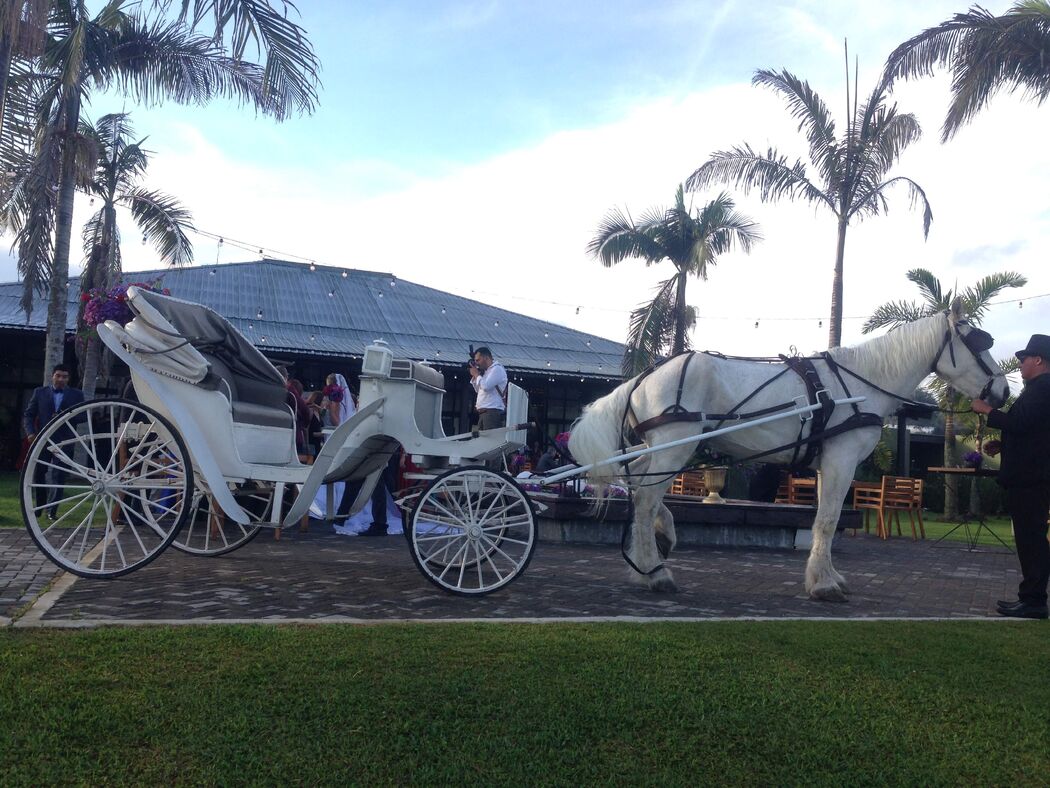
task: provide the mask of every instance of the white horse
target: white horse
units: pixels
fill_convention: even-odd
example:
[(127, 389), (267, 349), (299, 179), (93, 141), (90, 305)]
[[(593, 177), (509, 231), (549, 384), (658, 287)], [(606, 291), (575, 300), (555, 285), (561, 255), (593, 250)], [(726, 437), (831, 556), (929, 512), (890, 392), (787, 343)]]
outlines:
[[(1010, 391), (1005, 376), (990, 354), (991, 336), (969, 325), (958, 298), (948, 311), (907, 324), (852, 348), (834, 348), (828, 353), (839, 369), (840, 381), (824, 358), (813, 358), (821, 382), (835, 400), (851, 395), (867, 397), (858, 409), (882, 418), (824, 439), (821, 452), (809, 465), (820, 472), (819, 503), (812, 529), (813, 538), (805, 575), (805, 586), (812, 599), (845, 601), (849, 591), (843, 576), (834, 569), (830, 556), (831, 541), (857, 464), (873, 450), (881, 435), (881, 422), (933, 371), (969, 397), (982, 396), (994, 405), (1004, 404)], [(769, 382), (784, 369), (781, 365), (698, 353), (676, 357), (642, 378), (629, 381), (588, 406), (572, 430), (568, 448), (581, 466), (612, 457), (633, 440), (624, 431), (676, 407), (695, 413), (757, 412), (805, 396), (807, 390), (800, 376), (790, 371)], [(632, 485), (634, 492), (634, 514), (627, 557), (633, 579), (646, 581), (653, 591), (676, 591), (672, 573), (661, 561), (675, 545), (673, 517), (661, 501), (672, 480), (653, 473), (673, 474), (687, 463), (700, 441), (658, 451), (632, 461), (628, 474), (616, 463), (593, 470), (588, 477), (599, 486), (618, 480)], [(796, 442), (800, 436), (799, 418), (785, 418), (717, 437), (706, 442), (714, 451), (740, 459)], [(718, 420), (674, 421), (646, 428), (641, 438), (651, 447), (698, 434), (705, 425), (714, 426)], [(855, 414), (850, 406), (835, 406), (824, 429), (832, 430)], [(788, 464), (796, 460), (793, 448), (766, 456), (765, 461)], [(757, 390), (741, 408), (740, 401)]]

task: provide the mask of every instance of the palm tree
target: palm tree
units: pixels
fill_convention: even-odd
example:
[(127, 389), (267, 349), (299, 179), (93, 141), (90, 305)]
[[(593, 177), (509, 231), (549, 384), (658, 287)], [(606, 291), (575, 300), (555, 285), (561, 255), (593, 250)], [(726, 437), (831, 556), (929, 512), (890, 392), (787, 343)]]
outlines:
[[(889, 302), (878, 307), (862, 327), (862, 333), (868, 333), (883, 328), (893, 328), (947, 310), (958, 293), (946, 288), (928, 269), (917, 268), (907, 272), (906, 277), (918, 287), (922, 296), (922, 302)], [(1003, 272), (984, 277), (975, 284), (960, 293), (966, 312), (974, 326), (980, 324), (992, 300), (1004, 289), (1022, 287), (1028, 283), (1026, 277), (1016, 272)], [(938, 381), (931, 387), (945, 413), (944, 442), (944, 466), (957, 468), (955, 423), (953, 411), (969, 405), (953, 387)], [(950, 474), (945, 477), (945, 517), (950, 519), (958, 515), (958, 481)]]
[[(913, 203), (922, 203), (924, 238), (928, 233), (933, 214), (923, 189), (911, 179), (901, 176), (885, 177), (907, 147), (921, 137), (921, 129), (914, 115), (897, 113), (896, 105), (886, 106), (883, 85), (878, 86), (865, 103), (858, 106), (855, 94), (844, 134), (839, 137), (827, 106), (809, 84), (787, 71), (757, 70), (752, 83), (769, 87), (782, 97), (808, 139), (812, 178), (801, 158), (792, 163), (772, 147), (762, 154), (747, 144), (713, 154), (686, 182), (687, 189), (698, 189), (720, 181), (732, 183), (748, 192), (756, 189), (763, 201), (775, 201), (785, 197), (828, 207), (837, 219), (837, 240), (832, 289), (829, 347), (840, 345), (843, 308), (843, 266), (847, 228), (854, 218), (877, 215), (888, 211), (887, 192), (893, 185), (906, 184)], [(850, 92), (847, 78), (847, 108), (850, 104)]]
[[(192, 245), (185, 231), (193, 229), (191, 213), (174, 198), (161, 192), (140, 187), (139, 183), (148, 166), (148, 151), (141, 147), (143, 141), (132, 142), (134, 131), (126, 113), (104, 115), (96, 124), (81, 123), (81, 136), (93, 143), (98, 155), (92, 177), (81, 186), (82, 190), (100, 200), (101, 205), (84, 226), (83, 233), (84, 251), (87, 263), (81, 278), (81, 291), (84, 296), (95, 288), (104, 289), (114, 284), (121, 274), (120, 235), (117, 224), (117, 207), (127, 208), (145, 241), (151, 242), (164, 262), (175, 267), (192, 261)], [(97, 336), (88, 331), (83, 319), (85, 301), (82, 297), (78, 318), (78, 332), (89, 336), (84, 348), (83, 387), (86, 398), (93, 399), (100, 356), (100, 343)]]
[[(242, 61), (250, 44), (263, 56), (263, 94), (281, 97), (274, 103), (281, 114), (289, 110), (310, 113), (316, 107), (320, 65), (304, 30), (289, 18), (289, 10), (298, 11), (289, 0), (181, 0), (176, 18), (195, 30), (211, 19), (213, 40), (218, 44), (225, 44), (229, 32), (230, 56)], [(55, 6), (54, 0), (0, 0), (0, 128), (4, 123), (8, 81), (14, 60), (38, 57), (43, 48), (48, 15)], [(152, 7), (162, 12), (172, 11), (172, 0), (153, 0)]]
[(669, 346), (673, 355), (687, 348), (686, 330), (695, 322), (695, 311), (685, 303), (687, 276), (694, 275), (706, 281), (709, 267), (716, 264), (718, 256), (737, 245), (747, 253), (760, 238), (757, 226), (751, 219), (736, 212), (734, 201), (723, 193), (694, 213), (685, 203), (683, 186), (678, 186), (673, 208), (649, 210), (637, 223), (617, 208), (606, 215), (588, 246), (588, 252), (598, 258), (604, 266), (609, 267), (627, 258), (641, 258), (648, 266), (668, 259), (675, 267), (677, 273), (660, 285), (653, 301), (640, 307), (632, 313), (624, 361), (624, 374), (630, 376), (650, 365)]
[(896, 79), (931, 75), (935, 67), (947, 67), (952, 74), (951, 102), (942, 129), (942, 142), (950, 139), (962, 125), (968, 122), (1004, 87), (1011, 92), (1021, 90), (1024, 96), (1040, 104), (1050, 96), (1050, 3), (1046, 0), (1025, 0), (1015, 3), (1003, 16), (995, 16), (982, 7), (977, 6), (915, 36), (897, 47), (889, 57), (884, 72), (884, 82), (888, 84)]
[(232, 97), (281, 118), (298, 99), (295, 91), (269, 92), (263, 67), (224, 56), (213, 41), (191, 34), (180, 22), (146, 21), (128, 14), (122, 9), (131, 0), (112, 0), (92, 18), (83, 0), (54, 0), (49, 18), (48, 37), (36, 81), (45, 83), (38, 100), (35, 156), (19, 176), (11, 203), (7, 206), (8, 222), (15, 230), (24, 287), (23, 306), (30, 309), (34, 288), (49, 283), (48, 328), (45, 349), (45, 371), (62, 359), (74, 191), (96, 160), (79, 131), (80, 109), (92, 89), (118, 88), (149, 105), (168, 97), (180, 103), (203, 103), (217, 96)]

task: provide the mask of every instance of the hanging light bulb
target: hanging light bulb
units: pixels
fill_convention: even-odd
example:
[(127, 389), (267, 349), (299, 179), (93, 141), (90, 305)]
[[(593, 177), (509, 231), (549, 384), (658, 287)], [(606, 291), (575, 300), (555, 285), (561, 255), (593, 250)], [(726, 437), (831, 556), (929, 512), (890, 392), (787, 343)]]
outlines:
[(822, 328), (823, 323), (822, 320), (818, 320), (818, 328)]
[(89, 204), (91, 206), (93, 206), (95, 201), (94, 197), (92, 197), (91, 199), (90, 197)]
[(580, 314), (580, 308), (578, 305), (575, 310), (575, 314), (578, 315)]
[(589, 340), (586, 341), (586, 346), (589, 347), (591, 346), (591, 341)]
[(310, 340), (313, 341), (315, 341), (315, 335), (313, 334), (310, 335)]
[(260, 256), (264, 256), (264, 252), (263, 248), (259, 248), (258, 252)]
[(546, 365), (548, 368), (551, 367), (551, 362), (547, 360)]
[(224, 240), (221, 236), (218, 240), (218, 246), (222, 247), (221, 246), (224, 244)]
[(312, 273), (316, 271), (316, 266), (312, 261), (309, 265), (309, 269)]
[(261, 337), (261, 342), (264, 343), (266, 343), (266, 337), (264, 336)]
[(147, 236), (144, 234), (142, 237), (142, 243), (144, 246), (147, 242)]
[(257, 310), (257, 319), (262, 319), (263, 315), (261, 308)]
[(446, 314), (446, 309), (447, 308), (443, 307), (441, 309), (441, 314)]
[(345, 269), (341, 274), (341, 277), (345, 279), (348, 277), (348, 273)]
[(328, 293), (329, 298), (334, 297), (334, 290), (330, 290)]
[(759, 321), (756, 320), (754, 324), (754, 327), (757, 329), (759, 326)]
[(1018, 307), (1021, 308), (1023, 308), (1023, 301), (1019, 301), (1018, 303)]
[(494, 323), (494, 327), (499, 327), (500, 323), (499, 324), (499, 320), (495, 320)]
[(251, 323), (248, 324), (248, 329), (251, 330), (253, 330), (253, 324)]
[(216, 269), (213, 269), (209, 272), (211, 276), (215, 276), (216, 274)]
[(396, 285), (396, 280), (394, 280), (392, 279), (389, 284), (390, 284), (390, 287), (395, 287)]

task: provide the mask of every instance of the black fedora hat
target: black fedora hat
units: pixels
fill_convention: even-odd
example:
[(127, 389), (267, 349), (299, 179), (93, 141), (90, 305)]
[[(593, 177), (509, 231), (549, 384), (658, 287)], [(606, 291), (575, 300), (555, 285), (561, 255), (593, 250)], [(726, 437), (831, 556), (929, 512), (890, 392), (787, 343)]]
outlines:
[(1030, 339), (1026, 348), (1015, 353), (1016, 358), (1023, 360), (1026, 356), (1040, 356), (1046, 361), (1050, 361), (1050, 336), (1042, 334), (1033, 334)]

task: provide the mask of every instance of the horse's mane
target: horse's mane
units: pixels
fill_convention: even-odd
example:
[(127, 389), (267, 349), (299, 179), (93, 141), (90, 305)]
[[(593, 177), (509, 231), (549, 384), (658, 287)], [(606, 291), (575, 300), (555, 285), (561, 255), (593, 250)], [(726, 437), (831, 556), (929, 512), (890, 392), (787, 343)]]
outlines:
[(897, 378), (910, 371), (917, 357), (932, 361), (942, 341), (945, 327), (943, 314), (938, 314), (896, 327), (884, 335), (876, 337), (856, 346), (835, 348), (829, 351), (835, 361), (859, 372), (863, 369), (869, 377), (884, 378)]

